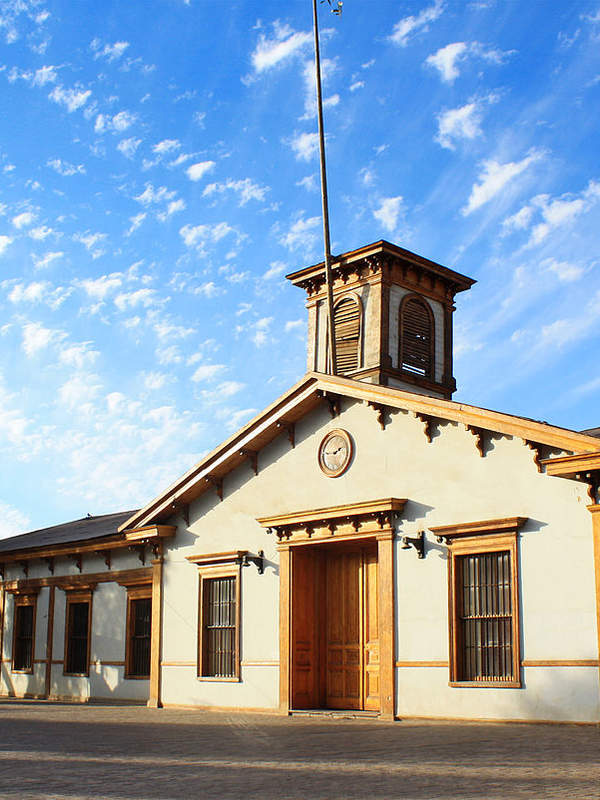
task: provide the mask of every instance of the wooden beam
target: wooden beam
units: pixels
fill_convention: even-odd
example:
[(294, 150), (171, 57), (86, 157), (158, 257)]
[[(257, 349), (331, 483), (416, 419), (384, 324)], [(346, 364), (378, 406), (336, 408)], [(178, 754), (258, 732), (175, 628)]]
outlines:
[(55, 585), (49, 587), (49, 593), (47, 623), (46, 654), (45, 665), (45, 697), (50, 698), (51, 686), (52, 654), (53, 648), (54, 615), (55, 611)]
[(147, 704), (149, 708), (162, 708), (161, 689), (161, 663), (163, 612), (162, 608), (163, 598), (163, 557), (162, 548), (160, 554), (152, 562), (152, 609), (151, 634), (150, 681), (149, 698)]
[[(599, 668), (600, 666), (600, 504), (595, 504), (587, 507), (592, 515), (593, 527), (593, 542), (594, 564), (596, 599), (596, 614)], [(599, 679), (600, 677), (600, 668), (599, 670)]]
[(290, 614), (291, 606), (291, 560), (292, 556), (290, 547), (281, 547), (279, 551), (279, 585), (280, 589), (279, 600), (279, 641), (280, 659), (279, 682), (279, 709), (282, 714), (288, 714), (290, 710), (291, 694), (290, 680), (291, 674), (291, 632), (290, 628), (291, 618)]

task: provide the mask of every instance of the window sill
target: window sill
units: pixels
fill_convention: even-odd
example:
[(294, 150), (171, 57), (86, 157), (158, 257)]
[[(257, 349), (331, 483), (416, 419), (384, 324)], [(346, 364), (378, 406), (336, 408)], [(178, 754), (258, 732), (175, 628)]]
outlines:
[(11, 673), (16, 674), (25, 674), (32, 675), (34, 671), (33, 668), (23, 669), (17, 669), (13, 668), (11, 668)]
[(522, 688), (522, 681), (449, 681), (448, 685), (453, 688)]
[(68, 677), (70, 677), (89, 678), (89, 670), (88, 672), (80, 673), (71, 673), (63, 671), (63, 676)]
[(146, 680), (146, 681), (150, 679), (150, 675), (135, 675), (125, 674), (124, 677), (125, 680)]
[(239, 676), (228, 677), (224, 677), (202, 676), (197, 676), (197, 681), (208, 682), (218, 682), (222, 683), (226, 682), (231, 683), (238, 683), (242, 681)]

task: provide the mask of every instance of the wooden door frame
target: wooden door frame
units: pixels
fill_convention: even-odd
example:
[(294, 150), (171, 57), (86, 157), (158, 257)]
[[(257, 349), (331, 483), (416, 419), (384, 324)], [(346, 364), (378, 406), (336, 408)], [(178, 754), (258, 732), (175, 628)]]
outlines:
[[(359, 546), (366, 543), (366, 539), (377, 540), (378, 575), (378, 592), (380, 711), (379, 715), (381, 719), (395, 719), (395, 612), (394, 547), (395, 532), (392, 525), (379, 524), (376, 531), (366, 531), (359, 534), (337, 537), (331, 536), (327, 544), (333, 544), (337, 541), (351, 542)], [(280, 562), (280, 604), (279, 627), (280, 649), (280, 678), (279, 709), (282, 714), (289, 714), (291, 707), (292, 689), (291, 685), (292, 673), (292, 610), (293, 606), (292, 589), (293, 553), (298, 548), (323, 544), (324, 540), (320, 538), (314, 541), (304, 539), (282, 543), (278, 547)]]

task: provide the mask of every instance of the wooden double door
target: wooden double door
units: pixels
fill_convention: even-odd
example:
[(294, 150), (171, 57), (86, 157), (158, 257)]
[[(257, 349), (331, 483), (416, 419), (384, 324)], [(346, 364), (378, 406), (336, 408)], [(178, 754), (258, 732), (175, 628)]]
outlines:
[(292, 709), (324, 708), (380, 711), (379, 683), (378, 574), (377, 547), (374, 543), (359, 547), (333, 546), (306, 546), (293, 548), (291, 592), (291, 691)]

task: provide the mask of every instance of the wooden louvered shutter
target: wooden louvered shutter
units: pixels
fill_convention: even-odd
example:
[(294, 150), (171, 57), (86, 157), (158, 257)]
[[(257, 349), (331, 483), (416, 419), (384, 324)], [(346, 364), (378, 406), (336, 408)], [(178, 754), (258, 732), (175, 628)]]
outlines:
[(427, 377), (433, 377), (433, 319), (424, 302), (416, 298), (411, 298), (402, 305), (400, 317), (401, 342), (400, 349), (400, 362), (401, 368), (416, 375)]
[(358, 302), (352, 298), (346, 298), (337, 304), (334, 311), (334, 323), (336, 346), (337, 370), (339, 374), (345, 374), (359, 367), (360, 308)]

